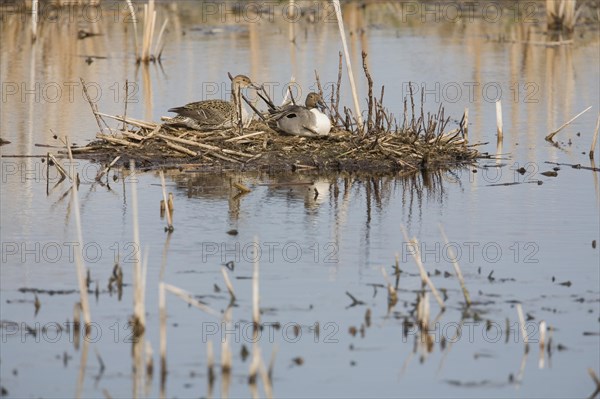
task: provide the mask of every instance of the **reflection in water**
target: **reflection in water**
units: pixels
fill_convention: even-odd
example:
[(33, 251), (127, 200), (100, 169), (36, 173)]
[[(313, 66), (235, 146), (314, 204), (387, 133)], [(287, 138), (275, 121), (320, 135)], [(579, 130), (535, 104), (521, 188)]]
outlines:
[(232, 186), (233, 182), (241, 181), (259, 193), (258, 203), (266, 203), (276, 200), (285, 204), (289, 207), (295, 207), (297, 203), (302, 203), (309, 222), (323, 217), (322, 212), (324, 206), (333, 212), (333, 218), (336, 222), (336, 230), (343, 230), (348, 216), (349, 207), (352, 202), (360, 201), (365, 203), (365, 233), (368, 241), (373, 213), (382, 214), (391, 198), (401, 195), (403, 211), (406, 215), (408, 226), (421, 223), (422, 209), (426, 201), (432, 201), (444, 205), (447, 184), (460, 186), (459, 171), (439, 171), (433, 172), (424, 170), (418, 173), (391, 175), (344, 174), (340, 175), (282, 174), (272, 175), (241, 174), (237, 172), (228, 172), (221, 175), (198, 173), (171, 173), (170, 177), (176, 184), (178, 190), (184, 192), (188, 198), (196, 198), (227, 201), (229, 220), (232, 228), (236, 228), (243, 212), (245, 195)]

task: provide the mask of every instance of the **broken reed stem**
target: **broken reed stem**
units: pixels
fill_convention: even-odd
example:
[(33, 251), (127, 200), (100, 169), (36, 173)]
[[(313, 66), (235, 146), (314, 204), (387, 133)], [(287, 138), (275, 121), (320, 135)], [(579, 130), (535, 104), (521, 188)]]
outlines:
[(153, 355), (153, 350), (150, 341), (147, 340), (145, 343), (146, 343), (145, 351), (146, 357), (146, 376), (148, 380), (148, 382), (152, 380), (154, 370)]
[(73, 181), (73, 179), (67, 171), (60, 163), (52, 154), (48, 153), (48, 157), (53, 163), (63, 179), (67, 177), (68, 177), (70, 181)]
[(528, 351), (528, 337), (527, 330), (525, 324), (525, 320), (521, 304), (517, 304), (516, 307), (519, 319), (520, 326), (521, 330), (521, 333), (523, 336), (524, 343), (526, 348), (526, 351)]
[[(78, 287), (79, 285), (81, 306), (85, 324), (85, 332), (87, 335), (87, 329), (91, 322), (91, 317), (89, 305), (88, 292), (86, 281), (86, 269), (83, 257), (81, 251), (75, 251), (75, 257), (77, 273)], [(80, 209), (78, 195), (78, 186), (77, 179), (74, 179), (72, 186), (72, 193), (78, 244), (83, 246)], [(65, 141), (71, 165), (74, 165), (71, 148), (67, 137), (65, 137)]]
[(466, 287), (462, 273), (459, 265), (457, 259), (456, 255), (450, 245), (449, 241), (441, 224), (439, 226), (440, 232), (448, 248), (448, 252), (450, 257), (451, 257), (453, 266), (459, 280), (461, 287), (466, 303), (467, 307), (471, 306), (471, 301), (469, 293)]
[(38, 10), (39, 0), (32, 0), (32, 42), (35, 42), (37, 38), (37, 32), (38, 14)]
[(167, 316), (166, 305), (166, 301), (165, 284), (161, 281), (159, 284), (159, 315), (160, 325), (159, 329), (160, 339), (160, 348), (161, 370), (161, 386), (163, 386), (166, 380), (167, 368), (166, 358), (167, 344), (167, 329), (166, 322)]
[(390, 282), (386, 271), (384, 267), (381, 267), (381, 272), (383, 276), (387, 286), (388, 294), (388, 305), (390, 308), (394, 306), (397, 302), (398, 300), (396, 291)]
[(592, 106), (590, 106), (584, 110), (571, 119), (554, 131), (545, 137), (545, 140), (550, 141), (552, 141), (554, 136), (558, 133), (564, 128), (570, 124), (574, 121), (579, 117), (592, 108)]
[(98, 126), (101, 134), (103, 131), (103, 129), (100, 121), (100, 117), (97, 112), (98, 111), (94, 103), (92, 102), (88, 92), (87, 89), (85, 82), (82, 77), (81, 79), (80, 77), (81, 85), (82, 83), (83, 92), (90, 106), (96, 120)]
[(468, 142), (468, 115), (469, 111), (468, 107), (465, 107), (463, 121), (463, 136), (466, 142), (467, 140)]
[(340, 50), (339, 55), (338, 76), (336, 84), (335, 107), (334, 107), (336, 118), (336, 124), (340, 122), (342, 118), (341, 117), (339, 111), (340, 94), (340, 90), (342, 75), (342, 65), (343, 55), (341, 51)]
[(359, 131), (362, 132), (363, 128), (363, 121), (361, 113), (359, 104), (357, 91), (347, 44), (345, 34), (344, 22), (342, 17), (341, 8), (339, 0), (331, 0), (335, 10), (338, 23), (339, 30), (346, 62), (351, 88), (358, 127)]
[(588, 368), (588, 373), (595, 383), (598, 390), (600, 390), (600, 380), (593, 369), (592, 368)]
[[(225, 392), (228, 387), (225, 376), (229, 376), (231, 371), (232, 359), (231, 351), (229, 347), (228, 336), (227, 333), (223, 338), (222, 342), (221, 355), (221, 366), (223, 378), (223, 382), (222, 391)], [(225, 328), (229, 331), (231, 320), (232, 307), (230, 306), (225, 310), (223, 317), (223, 323), (225, 324)], [(228, 395), (223, 394), (222, 396), (226, 397)]]
[(168, 291), (174, 294), (189, 304), (207, 313), (216, 317), (218, 317), (221, 315), (219, 313), (208, 306), (194, 299), (192, 294), (182, 289), (172, 285), (164, 283), (164, 288)]
[(122, 127), (122, 131), (126, 131), (127, 130), (125, 121), (127, 117), (127, 110), (129, 93), (128, 92), (128, 88), (129, 84), (128, 83), (128, 79), (126, 79), (125, 84), (125, 91), (124, 106), (124, 110), (123, 119), (124, 119)]
[(133, 299), (134, 315), (134, 333), (136, 336), (143, 333), (145, 326), (145, 308), (143, 298), (142, 265), (140, 241), (138, 219), (139, 221), (137, 198), (137, 176), (135, 172), (135, 161), (131, 160), (130, 163), (130, 176), (132, 176), (131, 183), (133, 233), (134, 247), (137, 253), (134, 260), (133, 269), (133, 275), (134, 295)]
[(445, 310), (445, 305), (439, 293), (428, 276), (423, 264), (422, 264), (420, 251), (418, 247), (418, 242), (415, 237), (411, 240), (409, 239), (408, 234), (404, 226), (402, 226), (402, 231), (404, 235), (406, 241), (413, 246), (414, 251), (411, 251), (414, 259), (419, 269), (422, 281), (428, 285), (432, 292), (441, 309), (441, 310)]
[(162, 44), (163, 36), (166, 29), (166, 27), (168, 23), (168, 18), (166, 18), (161, 27), (155, 46), (153, 53), (153, 55), (156, 57), (159, 61), (162, 53), (162, 47), (164, 47)]
[(167, 224), (166, 231), (171, 232), (174, 230), (171, 213), (172, 207), (169, 206), (169, 203), (167, 197), (165, 180), (163, 171), (161, 169), (160, 174), (161, 182), (163, 198), (165, 204), (165, 208), (167, 219)]
[(135, 50), (136, 60), (140, 59), (139, 54), (139, 47), (137, 31), (137, 16), (131, 0), (126, 0), (129, 10), (134, 29), (134, 34)]
[(259, 327), (260, 320), (259, 297), (259, 269), (258, 254), (257, 250), (259, 247), (258, 239), (256, 236), (254, 239), (254, 251), (255, 249), (254, 257), (252, 289), (253, 295), (252, 302), (253, 306), (252, 317), (255, 331), (257, 331)]
[(599, 112), (596, 125), (595, 130), (590, 149), (589, 154), (589, 158), (592, 159), (594, 158), (594, 153), (597, 141), (600, 128), (600, 112)]
[(362, 51), (362, 59), (363, 63), (362, 64), (364, 71), (368, 84), (368, 113), (366, 129), (363, 130), (363, 135), (369, 132), (373, 127), (373, 99), (374, 101), (373, 94), (373, 81), (368, 69), (367, 62), (367, 53), (364, 51)]
[(98, 173), (95, 179), (96, 181), (100, 181), (100, 180), (104, 174), (108, 173), (108, 172), (121, 157), (120, 155), (116, 157), (115, 157), (111, 163), (108, 166)]
[(497, 127), (497, 140), (499, 141), (503, 140), (503, 132), (502, 109), (501, 100), (497, 100), (496, 103), (496, 107)]
[(227, 271), (223, 268), (221, 269), (224, 279), (225, 283), (231, 297), (231, 302), (234, 302), (236, 298), (234, 291), (233, 286), (228, 275)]
[(270, 381), (272, 382), (273, 378), (273, 373), (275, 361), (278, 349), (278, 345), (275, 345), (272, 350), (267, 373)]
[(544, 357), (546, 341), (546, 331), (547, 329), (546, 322), (542, 320), (539, 324), (539, 329), (540, 333), (539, 338), (539, 357), (538, 368), (543, 370), (544, 366)]

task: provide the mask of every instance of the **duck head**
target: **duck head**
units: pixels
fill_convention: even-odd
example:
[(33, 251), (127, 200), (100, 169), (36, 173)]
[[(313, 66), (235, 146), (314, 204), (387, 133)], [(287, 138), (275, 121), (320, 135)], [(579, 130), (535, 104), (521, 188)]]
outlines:
[(325, 103), (322, 98), (318, 93), (312, 92), (307, 95), (305, 103), (306, 108), (311, 109), (317, 108), (323, 111), (326, 107)]
[[(250, 87), (255, 89), (259, 89), (262, 87), (252, 82), (250, 78), (248, 76), (240, 74), (232, 78), (232, 84), (234, 87), (245, 88)], [(230, 77), (231, 79), (231, 74)]]

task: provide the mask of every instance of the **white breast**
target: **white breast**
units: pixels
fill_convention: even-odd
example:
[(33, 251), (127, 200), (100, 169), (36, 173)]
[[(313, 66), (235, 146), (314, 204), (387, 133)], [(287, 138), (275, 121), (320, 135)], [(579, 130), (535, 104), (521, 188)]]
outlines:
[(314, 129), (318, 135), (328, 135), (331, 129), (331, 123), (328, 117), (323, 113), (316, 109), (309, 110), (314, 114), (315, 118), (315, 125)]

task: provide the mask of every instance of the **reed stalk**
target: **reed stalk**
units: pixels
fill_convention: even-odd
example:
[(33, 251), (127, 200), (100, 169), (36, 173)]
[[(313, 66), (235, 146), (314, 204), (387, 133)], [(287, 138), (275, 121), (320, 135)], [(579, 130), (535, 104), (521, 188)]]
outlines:
[(501, 100), (497, 100), (496, 103), (496, 107), (497, 127), (497, 140), (502, 142), (503, 138), (503, 126), (502, 109)]
[(594, 156), (595, 149), (597, 142), (599, 132), (600, 128), (600, 114), (599, 112), (598, 116), (594, 134), (591, 145), (589, 153), (589, 158), (593, 160)]
[(159, 329), (160, 337), (160, 348), (161, 370), (161, 387), (163, 387), (166, 381), (167, 369), (166, 355), (167, 349), (167, 331), (166, 320), (167, 316), (166, 305), (166, 300), (165, 283), (161, 281), (159, 284), (159, 313), (160, 325)]
[(526, 352), (528, 352), (528, 337), (527, 328), (526, 328), (524, 315), (521, 304), (517, 304), (516, 307), (519, 319), (519, 322), (521, 330), (521, 334), (522, 334)]
[(550, 141), (552, 141), (555, 135), (561, 131), (564, 128), (570, 124), (586, 112), (592, 108), (592, 106), (590, 106), (584, 110), (568, 121), (561, 126), (557, 129), (549, 134), (545, 137), (545, 140)]
[[(228, 340), (228, 335), (226, 334), (223, 338), (222, 342), (221, 351), (221, 370), (222, 374), (221, 395), (222, 398), (227, 398), (228, 396), (230, 379), (231, 375), (232, 361), (232, 356)], [(232, 307), (230, 305), (224, 313), (223, 318), (223, 323), (225, 324), (225, 328), (229, 330), (231, 322), (232, 317), (231, 315), (232, 311)]]
[[(169, 206), (169, 201), (167, 197), (165, 180), (163, 171), (161, 170), (159, 174), (160, 174), (161, 184), (162, 188), (163, 200), (165, 204), (165, 210), (167, 218), (167, 227), (164, 229), (169, 232), (175, 231), (173, 226), (171, 213), (172, 209), (172, 206)], [(172, 200), (171, 198), (171, 202), (172, 204)]]
[(380, 269), (386, 283), (388, 292), (388, 310), (392, 308), (397, 302), (398, 300), (397, 293), (390, 281), (388, 277), (388, 275), (384, 267), (380, 267), (382, 268)]
[(542, 320), (539, 324), (539, 329), (540, 333), (539, 338), (539, 351), (540, 349), (538, 366), (539, 370), (544, 368), (544, 356), (546, 341), (546, 335), (547, 327), (546, 322)]
[(467, 141), (468, 142), (468, 117), (469, 110), (468, 107), (465, 107), (462, 125), (463, 131), (463, 136), (466, 142)]
[(137, 28), (137, 16), (131, 0), (126, 0), (130, 12), (132, 23), (133, 21), (134, 32), (135, 54), (136, 60), (140, 60), (139, 49), (138, 37)]
[(32, 11), (31, 9), (32, 15), (32, 42), (35, 42), (37, 38), (37, 30), (38, 18), (39, 0), (32, 0)]
[(448, 247), (448, 253), (452, 260), (453, 266), (459, 280), (461, 288), (467, 307), (471, 306), (471, 301), (469, 293), (466, 287), (465, 283), (460, 267), (458, 263), (457, 258), (453, 250), (449, 245), (449, 241), (441, 224), (439, 226), (440, 232), (445, 242)]
[[(254, 257), (252, 289), (253, 295), (252, 301), (253, 307), (252, 317), (255, 331), (257, 331), (259, 327), (260, 320), (259, 297), (259, 267), (258, 254), (255, 250)], [(259, 247), (258, 238), (255, 236), (254, 241), (255, 249), (260, 248)]]
[(422, 262), (418, 242), (415, 237), (411, 240), (409, 239), (408, 234), (404, 226), (402, 226), (402, 231), (406, 241), (412, 245), (414, 249), (412, 252), (413, 257), (417, 266), (419, 270), (422, 281), (430, 288), (433, 294), (441, 309), (441, 310), (445, 310), (445, 305), (439, 293), (435, 287), (433, 283), (429, 278)]
[(234, 302), (236, 298), (233, 286), (227, 272), (224, 268), (221, 269), (223, 276), (224, 280), (229, 293), (230, 294), (231, 302)]
[(346, 61), (346, 65), (348, 70), (348, 74), (351, 88), (358, 127), (359, 131), (363, 132), (363, 121), (359, 103), (357, 91), (353, 73), (351, 60), (349, 54), (347, 43), (346, 41), (344, 24), (342, 16), (341, 8), (339, 0), (331, 0), (335, 10), (337, 20), (344, 53)]
[[(75, 251), (75, 257), (78, 283), (80, 294), (81, 309), (82, 309), (85, 325), (85, 330), (86, 334), (91, 322), (91, 317), (89, 305), (88, 292), (86, 281), (86, 269), (83, 257), (81, 251)], [(77, 239), (81, 247), (83, 247), (83, 242), (80, 210), (78, 194), (78, 188), (77, 179), (75, 179), (71, 188), (73, 201), (76, 227), (77, 235)], [(65, 141), (71, 165), (74, 165), (72, 151), (67, 137), (65, 137)]]
[(144, 283), (143, 278), (143, 271), (138, 220), (139, 220), (138, 207), (137, 184), (137, 179), (135, 171), (135, 161), (130, 160), (130, 176), (135, 176), (131, 181), (132, 212), (133, 234), (134, 247), (137, 252), (137, 256), (135, 256), (133, 267), (133, 279), (134, 295), (133, 300), (134, 316), (133, 320), (134, 326), (134, 333), (137, 337), (144, 332), (145, 326), (145, 308), (143, 287)]
[(220, 314), (218, 312), (206, 305), (194, 299), (192, 294), (178, 287), (168, 284), (164, 284), (164, 288), (168, 291), (177, 296), (185, 302), (192, 306), (193, 306), (205, 312), (206, 313), (219, 318)]

